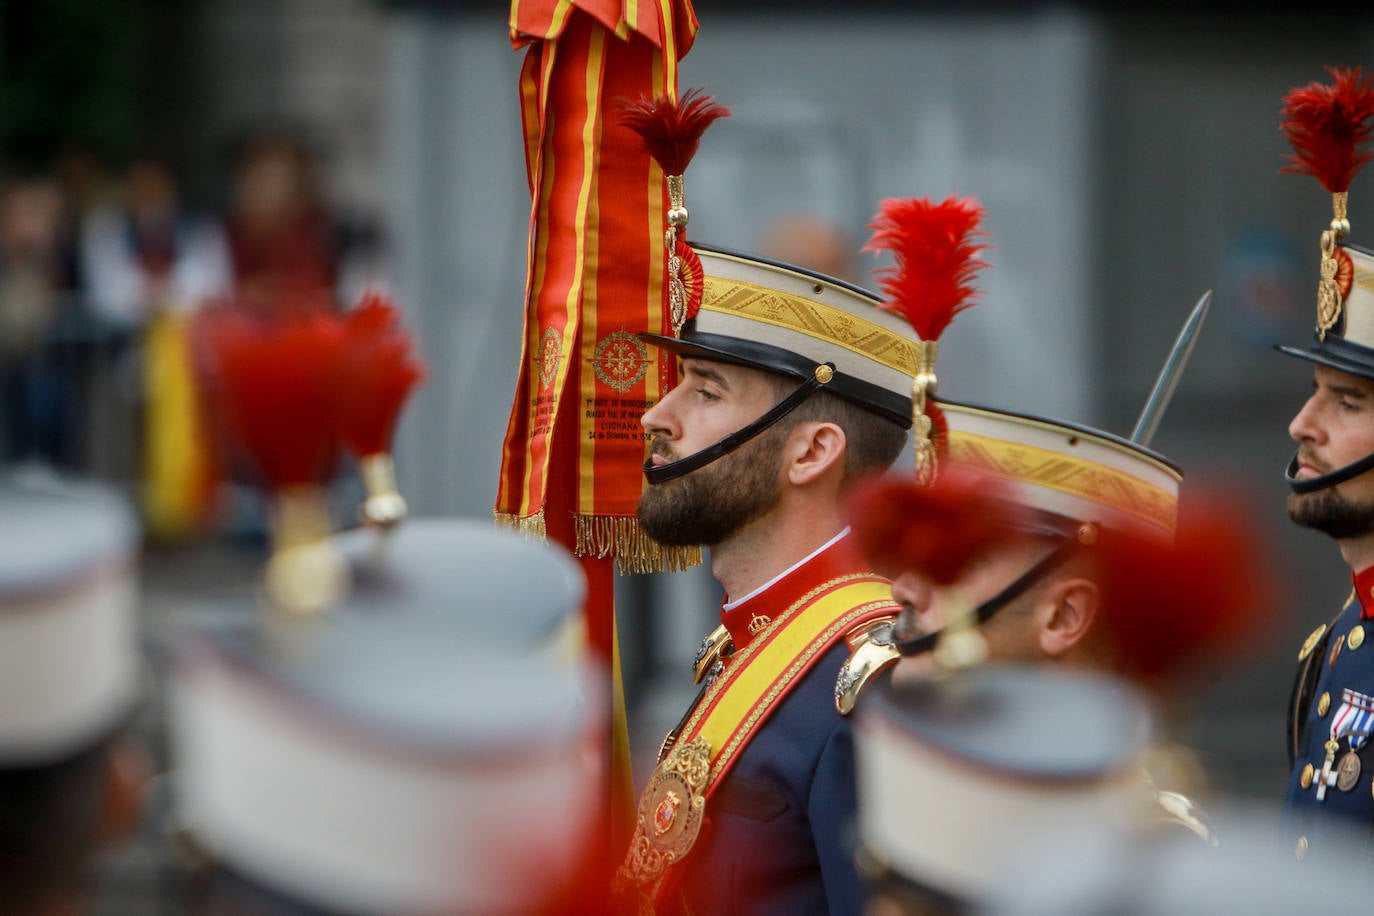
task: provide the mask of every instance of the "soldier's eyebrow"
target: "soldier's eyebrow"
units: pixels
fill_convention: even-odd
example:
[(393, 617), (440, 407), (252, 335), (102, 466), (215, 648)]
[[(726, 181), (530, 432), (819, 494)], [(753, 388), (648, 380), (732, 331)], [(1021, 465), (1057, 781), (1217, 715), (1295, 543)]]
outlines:
[(725, 377), (718, 371), (710, 367), (693, 364), (685, 368), (686, 372), (701, 379), (712, 382), (723, 389), (727, 390), (731, 387)]
[(1357, 386), (1341, 384), (1332, 384), (1327, 386), (1329, 390), (1339, 395), (1345, 396), (1357, 399), (1364, 399), (1368, 397), (1368, 392), (1364, 389)]

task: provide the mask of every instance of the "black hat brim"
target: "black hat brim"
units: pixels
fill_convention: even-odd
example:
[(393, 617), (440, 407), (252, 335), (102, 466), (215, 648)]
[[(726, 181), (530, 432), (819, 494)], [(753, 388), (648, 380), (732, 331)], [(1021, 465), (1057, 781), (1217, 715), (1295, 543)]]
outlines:
[[(693, 332), (690, 320), (684, 328), (685, 339), (650, 333), (641, 333), (637, 336), (646, 344), (670, 351), (681, 357), (696, 358), (777, 373), (802, 380), (811, 378), (818, 364), (813, 360), (793, 352), (740, 338)], [(911, 399), (837, 371), (825, 388), (836, 395), (898, 424), (905, 429), (911, 426)]]
[(1278, 352), (1364, 378), (1374, 380), (1374, 352), (1370, 352), (1368, 364), (1357, 358), (1345, 357), (1326, 348), (1318, 349), (1307, 349), (1278, 344), (1275, 348)]

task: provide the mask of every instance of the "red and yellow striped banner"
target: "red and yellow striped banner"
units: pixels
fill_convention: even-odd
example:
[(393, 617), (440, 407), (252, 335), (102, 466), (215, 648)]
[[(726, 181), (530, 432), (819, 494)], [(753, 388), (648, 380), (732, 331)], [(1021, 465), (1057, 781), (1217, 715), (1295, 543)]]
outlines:
[(660, 549), (643, 537), (634, 514), (641, 489), (644, 440), (637, 419), (659, 397), (673, 370), (640, 344), (636, 332), (662, 332), (666, 326), (663, 281), (666, 268), (663, 244), (667, 198), (663, 175), (634, 134), (618, 123), (618, 99), (677, 91), (677, 65), (695, 37), (697, 22), (688, 0), (512, 0), (510, 27), (514, 47), (528, 47), (519, 82), (528, 181), (531, 199), (521, 365), (505, 440), (495, 515), (498, 520), (562, 544), (577, 555), (588, 580), (586, 611), (588, 645), (610, 671), (612, 696), (610, 848), (622, 848), (632, 809), (628, 755), (615, 628), (613, 562), (634, 570), (680, 567), (686, 557)]
[(504, 446), (501, 479), (495, 510), (498, 519), (551, 537), (550, 515), (570, 513), (574, 529), (569, 547), (582, 556), (615, 557), (623, 568), (639, 571), (680, 567), (696, 561), (700, 553), (664, 550), (642, 535), (635, 518), (645, 446), (639, 418), (671, 382), (673, 367), (638, 340), (637, 333), (665, 330), (663, 236), (667, 198), (662, 171), (642, 149), (640, 138), (618, 122), (618, 100), (677, 92), (677, 63), (695, 36), (696, 22), (689, 0), (555, 0), (515, 0), (511, 14), (512, 41), (529, 47), (519, 83), (532, 204), (527, 262), (526, 315), (521, 369)]

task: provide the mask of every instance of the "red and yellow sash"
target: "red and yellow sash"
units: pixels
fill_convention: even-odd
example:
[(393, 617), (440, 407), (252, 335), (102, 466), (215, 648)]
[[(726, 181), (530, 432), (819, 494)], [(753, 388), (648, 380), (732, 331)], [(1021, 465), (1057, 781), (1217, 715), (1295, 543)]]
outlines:
[(660, 762), (642, 794), (631, 847), (617, 877), (618, 888), (634, 887), (641, 912), (653, 912), (661, 897), (668, 869), (687, 856), (701, 829), (706, 803), (771, 712), (826, 650), (859, 625), (894, 612), (890, 581), (871, 574), (852, 574), (833, 579), (810, 592), (777, 617), (762, 634), (730, 659), (723, 672), (704, 693), (666, 757)]

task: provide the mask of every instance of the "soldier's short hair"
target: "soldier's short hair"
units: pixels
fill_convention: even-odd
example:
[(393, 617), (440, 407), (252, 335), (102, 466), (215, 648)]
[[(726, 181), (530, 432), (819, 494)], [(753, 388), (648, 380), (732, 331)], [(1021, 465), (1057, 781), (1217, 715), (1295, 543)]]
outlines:
[[(844, 472), (845, 481), (864, 474), (883, 471), (896, 460), (907, 440), (907, 430), (891, 420), (823, 390), (812, 395), (780, 421), (780, 430), (789, 430), (803, 422), (833, 422), (845, 432), (846, 442)], [(767, 373), (772, 385), (775, 400), (780, 400), (797, 387), (796, 380), (776, 373)]]

